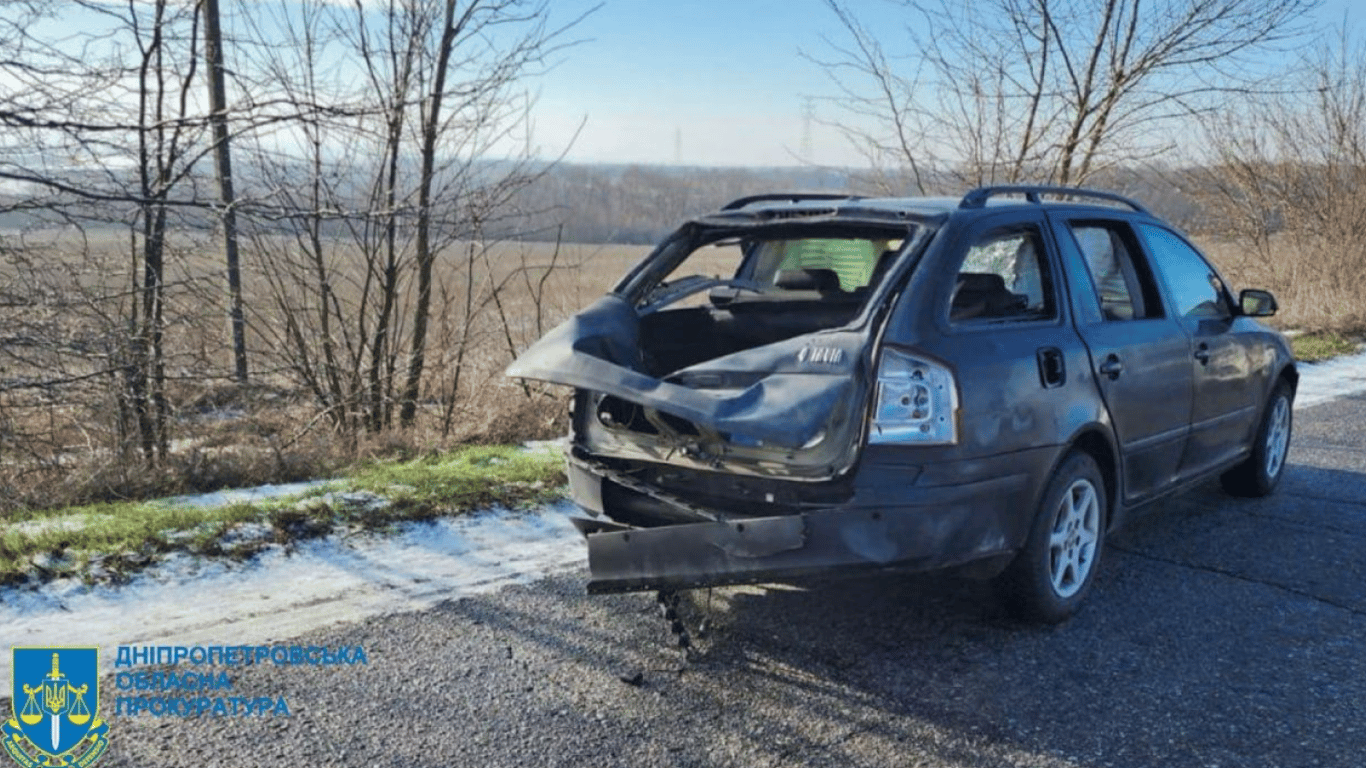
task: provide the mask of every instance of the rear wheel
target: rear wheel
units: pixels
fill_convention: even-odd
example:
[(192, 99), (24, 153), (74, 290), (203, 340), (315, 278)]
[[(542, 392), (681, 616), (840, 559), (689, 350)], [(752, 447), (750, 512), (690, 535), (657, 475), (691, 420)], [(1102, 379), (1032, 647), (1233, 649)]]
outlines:
[(1290, 386), (1282, 380), (1274, 388), (1266, 407), (1254, 441), (1252, 452), (1246, 460), (1221, 476), (1221, 483), (1226, 492), (1236, 496), (1259, 497), (1268, 495), (1274, 491), (1283, 474), (1291, 436), (1293, 420), (1292, 396)]
[(1074, 614), (1087, 594), (1097, 572), (1103, 548), (1107, 503), (1104, 481), (1095, 460), (1086, 453), (1072, 452), (1061, 463), (1048, 483), (1025, 546), (1000, 578), (999, 585), (1007, 607), (1021, 619), (1057, 624)]

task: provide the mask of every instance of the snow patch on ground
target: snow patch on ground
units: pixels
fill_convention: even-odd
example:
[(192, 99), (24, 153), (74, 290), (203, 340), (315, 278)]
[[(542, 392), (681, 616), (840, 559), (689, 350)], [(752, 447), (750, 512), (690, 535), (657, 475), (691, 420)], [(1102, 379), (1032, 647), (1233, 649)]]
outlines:
[(238, 504), (247, 504), (300, 495), (314, 489), (335, 485), (338, 481), (328, 480), (316, 480), (282, 484), (269, 484), (252, 488), (238, 489), (226, 489), (207, 493), (172, 497), (160, 500), (155, 503), (169, 507), (217, 508)]
[(31, 537), (36, 537), (46, 532), (59, 531), (70, 531), (81, 530), (92, 521), (98, 520), (109, 519), (111, 515), (87, 515), (81, 514), (12, 523), (5, 528), (6, 532)]
[(1310, 407), (1338, 397), (1366, 392), (1366, 353), (1339, 357), (1318, 363), (1299, 363), (1300, 379), (1296, 394), (1296, 408)]
[[(117, 645), (259, 644), (283, 641), (317, 627), (391, 612), (423, 609), (452, 598), (494, 590), (581, 565), (586, 547), (568, 519), (573, 505), (562, 503), (532, 511), (495, 510), (401, 526), (391, 535), (365, 533), (304, 541), (291, 551), (276, 544), (246, 563), (209, 559), (182, 553), (173, 554), (124, 585), (89, 587), (73, 579), (56, 580), (37, 589), (0, 590), (0, 649), (16, 646), (100, 646), (102, 668), (112, 670)], [(0, 680), (9, 678), (10, 653), (0, 653)]]

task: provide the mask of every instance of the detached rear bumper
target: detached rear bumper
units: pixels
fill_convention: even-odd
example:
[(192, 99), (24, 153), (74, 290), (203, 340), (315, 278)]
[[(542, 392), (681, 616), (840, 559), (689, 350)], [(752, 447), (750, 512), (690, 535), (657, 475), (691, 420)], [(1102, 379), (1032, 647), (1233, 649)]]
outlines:
[[(590, 576), (588, 592), (599, 593), (688, 588), (771, 581), (805, 576), (887, 568), (927, 571), (981, 561), (991, 567), (1003, 567), (1018, 546), (1019, 522), (1027, 475), (1018, 474), (960, 485), (916, 489), (912, 503), (843, 506), (780, 516), (722, 519), (635, 529), (599, 520), (576, 520), (587, 538)], [(592, 480), (580, 474), (575, 490), (577, 497)]]

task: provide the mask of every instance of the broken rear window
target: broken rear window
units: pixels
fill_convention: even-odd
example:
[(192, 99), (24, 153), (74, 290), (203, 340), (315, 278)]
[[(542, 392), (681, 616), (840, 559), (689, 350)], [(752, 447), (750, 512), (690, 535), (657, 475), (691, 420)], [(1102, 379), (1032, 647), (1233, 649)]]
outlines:
[(689, 252), (665, 277), (645, 293), (640, 305), (646, 313), (669, 307), (684, 307), (752, 300), (819, 299), (840, 303), (863, 299), (889, 269), (905, 242), (903, 231), (891, 236), (885, 233), (863, 237), (813, 235), (797, 237), (790, 236), (725, 238), (709, 242)]
[(883, 255), (890, 261), (900, 249), (902, 241), (886, 239), (804, 238), (762, 241), (752, 245), (752, 279), (759, 284), (780, 287), (783, 272), (818, 270), (833, 274), (835, 287), (844, 292), (851, 292), (869, 285)]

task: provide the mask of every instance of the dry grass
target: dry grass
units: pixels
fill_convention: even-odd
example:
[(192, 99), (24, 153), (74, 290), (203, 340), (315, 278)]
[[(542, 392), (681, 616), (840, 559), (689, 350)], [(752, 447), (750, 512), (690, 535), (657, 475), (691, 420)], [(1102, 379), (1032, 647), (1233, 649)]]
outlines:
[(1236, 288), (1260, 288), (1273, 291), (1280, 309), (1271, 323), (1287, 330), (1357, 334), (1366, 329), (1366, 255), (1323, 240), (1283, 235), (1260, 247), (1248, 242), (1213, 239), (1200, 240), (1200, 245)]
[[(437, 298), (428, 344), (426, 385), (414, 429), (345, 435), (335, 432), (295, 373), (295, 363), (278, 333), (283, 320), (272, 284), (249, 270), (245, 283), (253, 382), (244, 386), (232, 382), (218, 248), (204, 237), (178, 235), (168, 259), (166, 358), (172, 450), (166, 462), (149, 468), (137, 451), (120, 408), (119, 355), (126, 353), (125, 320), (133, 306), (133, 269), (124, 235), (47, 231), (0, 237), (0, 318), (0, 513), (318, 477), (361, 459), (428, 455), (467, 443), (489, 444), (561, 436), (566, 430), (564, 393), (552, 388), (526, 387), (501, 375), (516, 352), (576, 310), (598, 297), (649, 249), (638, 247), (500, 243), (481, 255), (482, 272), (461, 269), (467, 244), (455, 244), (437, 276)], [(471, 275), (481, 288), (490, 278), (502, 282), (501, 309), (477, 308), (468, 324), (457, 309)], [(341, 264), (342, 292), (364, 283), (359, 265)], [(244, 264), (258, 264), (270, 253), (244, 253)], [(532, 266), (556, 264), (542, 282)], [(403, 302), (411, 301), (412, 285), (404, 285)]]
[(1346, 336), (1329, 331), (1294, 335), (1291, 339), (1292, 348), (1297, 359), (1306, 362), (1318, 362), (1342, 355), (1353, 354), (1361, 350), (1363, 345), (1359, 338)]

